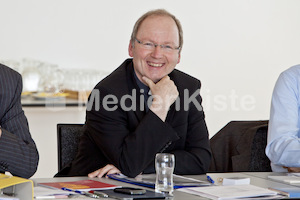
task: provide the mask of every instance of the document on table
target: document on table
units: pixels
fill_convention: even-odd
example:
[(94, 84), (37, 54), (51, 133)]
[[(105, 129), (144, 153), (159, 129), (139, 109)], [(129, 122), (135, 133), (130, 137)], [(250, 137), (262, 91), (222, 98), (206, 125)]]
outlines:
[(180, 191), (200, 196), (216, 200), (222, 200), (233, 199), (244, 198), (255, 197), (274, 196), (278, 194), (277, 192), (267, 189), (260, 187), (259, 187), (252, 185), (230, 185), (228, 186), (219, 186), (201, 187), (181, 188), (177, 190)]
[(15, 197), (2, 194), (0, 194), (0, 200), (21, 200), (19, 198)]
[(298, 176), (291, 175), (287, 175), (285, 176), (268, 176), (268, 178), (273, 180), (282, 182), (292, 184), (296, 183), (300, 183), (300, 177)]
[(300, 173), (288, 173), (288, 175), (296, 176), (300, 177)]
[(59, 198), (58, 197), (62, 198), (67, 197), (72, 194), (74, 195), (77, 193), (70, 191), (66, 191), (58, 189), (53, 189), (45, 187), (40, 186), (36, 186), (35, 188), (34, 186), (34, 198), (37, 199), (48, 199), (52, 197), (55, 198), (55, 197)]

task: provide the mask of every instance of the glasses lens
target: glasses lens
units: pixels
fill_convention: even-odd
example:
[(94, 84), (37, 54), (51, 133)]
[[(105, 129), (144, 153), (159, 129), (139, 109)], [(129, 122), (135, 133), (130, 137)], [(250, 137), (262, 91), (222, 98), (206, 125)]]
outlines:
[(148, 50), (152, 50), (158, 46), (160, 46), (161, 50), (165, 51), (166, 52), (170, 52), (174, 50), (178, 50), (180, 48), (178, 47), (179, 48), (169, 45), (163, 45), (155, 44), (151, 42), (146, 41), (144, 42), (141, 41), (137, 39), (135, 39), (143, 48)]

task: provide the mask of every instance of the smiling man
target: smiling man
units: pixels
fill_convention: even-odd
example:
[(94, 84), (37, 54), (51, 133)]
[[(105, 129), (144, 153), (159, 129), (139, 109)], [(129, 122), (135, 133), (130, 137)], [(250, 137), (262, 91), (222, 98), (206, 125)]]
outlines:
[(117, 173), (122, 173), (132, 178), (141, 173), (155, 173), (154, 161), (156, 153), (163, 152), (175, 154), (175, 174), (199, 174), (206, 173), (210, 163), (211, 155), (209, 144), (208, 133), (201, 104), (202, 100), (200, 96), (200, 81), (174, 68), (180, 61), (181, 51), (183, 42), (182, 29), (179, 21), (167, 11), (159, 9), (147, 12), (135, 24), (131, 37), (128, 50), (132, 59), (128, 59), (119, 67), (107, 77), (97, 84), (89, 98), (85, 127), (85, 131), (81, 139), (77, 156), (70, 166), (61, 171), (58, 176), (88, 175), (92, 177), (101, 177), (106, 174)]

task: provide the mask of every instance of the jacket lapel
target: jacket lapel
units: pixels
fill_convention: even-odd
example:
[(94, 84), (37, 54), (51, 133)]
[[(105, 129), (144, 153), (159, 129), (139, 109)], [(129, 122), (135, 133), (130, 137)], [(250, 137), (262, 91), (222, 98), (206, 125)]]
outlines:
[[(127, 74), (128, 80), (127, 78), (128, 85), (128, 89), (132, 96), (134, 96), (136, 97), (132, 100), (136, 102), (135, 106), (136, 108), (136, 110), (132, 112), (134, 112), (139, 122), (140, 122), (145, 114), (145, 104), (146, 103), (142, 102), (144, 106), (144, 110), (141, 110), (141, 103), (140, 99), (141, 95), (143, 95), (140, 91), (140, 90), (135, 80), (133, 72), (133, 66), (132, 61), (130, 64), (126, 66), (127, 68)], [(134, 90), (136, 95), (133, 95), (133, 92)], [(130, 106), (128, 102), (126, 106)]]

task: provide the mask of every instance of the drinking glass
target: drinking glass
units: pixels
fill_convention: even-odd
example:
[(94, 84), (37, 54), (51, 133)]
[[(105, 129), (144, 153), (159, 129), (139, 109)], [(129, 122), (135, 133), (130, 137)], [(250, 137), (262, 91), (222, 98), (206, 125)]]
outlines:
[(164, 193), (172, 195), (173, 191), (173, 175), (175, 164), (175, 157), (173, 154), (165, 153), (160, 153), (156, 154), (155, 162), (156, 176), (155, 191), (160, 193)]

